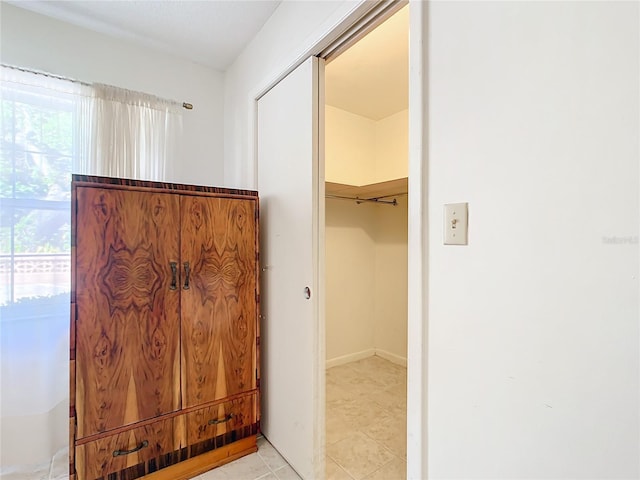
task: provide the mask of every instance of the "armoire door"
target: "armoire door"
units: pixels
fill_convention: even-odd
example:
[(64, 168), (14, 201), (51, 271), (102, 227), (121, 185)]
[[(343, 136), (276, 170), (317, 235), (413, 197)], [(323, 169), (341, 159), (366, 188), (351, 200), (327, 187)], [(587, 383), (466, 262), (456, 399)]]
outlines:
[(255, 359), (257, 318), (256, 292), (256, 201), (228, 198), (212, 198), (201, 196), (183, 196), (181, 200), (181, 261), (182, 375), (183, 408), (195, 406), (256, 388), (256, 363)]
[(179, 199), (175, 195), (121, 190), (113, 188), (78, 187), (76, 213), (76, 292), (77, 315), (76, 326), (76, 379), (77, 439), (178, 410), (180, 406), (179, 289), (171, 266), (179, 261)]
[(324, 335), (320, 319), (323, 302), (318, 266), (323, 264), (320, 230), (324, 224), (324, 169), (320, 152), (323, 118), (320, 98), (322, 94), (323, 60), (312, 57), (299, 66), (257, 101), (257, 117), (258, 188), (261, 194), (261, 262), (263, 266), (261, 290), (261, 311), (264, 317), (261, 329), (261, 354), (264, 379), (261, 383), (262, 409), (261, 428), (265, 436), (304, 479), (324, 478), (321, 452), (324, 440), (324, 365), (322, 348)]

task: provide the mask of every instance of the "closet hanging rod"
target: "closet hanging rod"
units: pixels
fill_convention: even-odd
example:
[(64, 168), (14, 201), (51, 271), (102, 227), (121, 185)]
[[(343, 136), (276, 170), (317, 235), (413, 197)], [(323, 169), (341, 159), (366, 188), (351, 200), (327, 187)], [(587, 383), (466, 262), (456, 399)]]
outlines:
[(398, 204), (396, 199), (390, 200), (383, 200), (379, 198), (373, 198), (367, 199), (365, 198), (351, 197), (334, 195), (328, 194), (330, 195), (325, 195), (326, 198), (335, 199), (350, 200), (354, 201), (358, 204), (366, 202), (370, 202), (388, 205), (397, 206)]

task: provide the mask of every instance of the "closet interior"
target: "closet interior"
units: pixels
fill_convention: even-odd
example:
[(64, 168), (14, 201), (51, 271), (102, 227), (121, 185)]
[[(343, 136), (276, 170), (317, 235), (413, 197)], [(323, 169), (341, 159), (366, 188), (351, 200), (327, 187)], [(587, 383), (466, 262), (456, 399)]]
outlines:
[(327, 61), (325, 72), (325, 161), (326, 325), (326, 478), (351, 480), (400, 479), (406, 477), (406, 375), (407, 353), (407, 221), (408, 159), (408, 7), (404, 7), (337, 57)]

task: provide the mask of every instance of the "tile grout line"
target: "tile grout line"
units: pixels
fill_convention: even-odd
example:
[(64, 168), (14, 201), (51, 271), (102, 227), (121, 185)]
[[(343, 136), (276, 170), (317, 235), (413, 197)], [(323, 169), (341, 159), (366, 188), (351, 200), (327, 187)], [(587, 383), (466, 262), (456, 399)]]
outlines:
[[(269, 465), (264, 457), (260, 454), (260, 450), (256, 451), (259, 457), (268, 468), (269, 472), (254, 480), (258, 480), (269, 475), (270, 473), (274, 475), (278, 480), (280, 478), (277, 473), (277, 471), (281, 470), (288, 466), (293, 469), (287, 461), (270, 443), (265, 437), (265, 440), (278, 455), (285, 463), (277, 468), (273, 468)], [(297, 476), (297, 471), (296, 474)]]
[(405, 462), (406, 464), (406, 459), (403, 458), (385, 445), (369, 435), (365, 432), (360, 430), (357, 430), (373, 441), (379, 446), (390, 453), (393, 456), (400, 460)]
[[(272, 474), (277, 478), (278, 478), (275, 472), (271, 467), (266, 461), (264, 457), (263, 457), (260, 452), (260, 448), (256, 453), (257, 453), (259, 458), (260, 458), (267, 468), (269, 472), (254, 480), (258, 480), (266, 477)], [(265, 440), (266, 442), (266, 437)]]
[(329, 455), (327, 455), (338, 467), (341, 470), (349, 477), (353, 480), (356, 480), (356, 478), (352, 475), (335, 459)]
[(291, 466), (288, 463), (287, 464), (282, 466), (275, 470), (273, 472), (276, 477), (276, 478), (280, 479), (279, 474), (278, 476), (277, 471), (282, 470), (287, 466)]
[(267, 466), (269, 468), (269, 472), (266, 473), (261, 476), (256, 478), (255, 480), (260, 480), (265, 478), (269, 476), (269, 475), (276, 474)]
[(351, 479), (356, 480), (357, 480), (355, 476), (350, 473), (338, 460), (333, 458), (334, 457), (330, 457), (339, 468), (348, 475)]
[(395, 460), (398, 460), (404, 463), (406, 469), (406, 460), (372, 437), (359, 429), (357, 429), (354, 431), (361, 433), (367, 437), (392, 456), (389, 460), (381, 465), (362, 479), (357, 479), (352, 475), (349, 472), (338, 460), (327, 454), (327, 456), (350, 477), (354, 480), (363, 480), (370, 476)]
[[(394, 461), (393, 457), (392, 459), (385, 463), (375, 470), (367, 475), (363, 480), (364, 480), (368, 477), (372, 476), (373, 475), (377, 472), (381, 470), (381, 469), (389, 464)], [(405, 468), (406, 470), (406, 465)]]

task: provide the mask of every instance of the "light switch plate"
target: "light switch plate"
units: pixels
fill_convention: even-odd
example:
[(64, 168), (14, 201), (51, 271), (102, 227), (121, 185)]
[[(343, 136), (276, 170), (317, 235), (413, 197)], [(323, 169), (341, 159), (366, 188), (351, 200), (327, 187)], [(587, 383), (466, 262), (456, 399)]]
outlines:
[(454, 204), (444, 204), (444, 245), (467, 245), (468, 243), (467, 235), (468, 229), (468, 203), (458, 203)]

